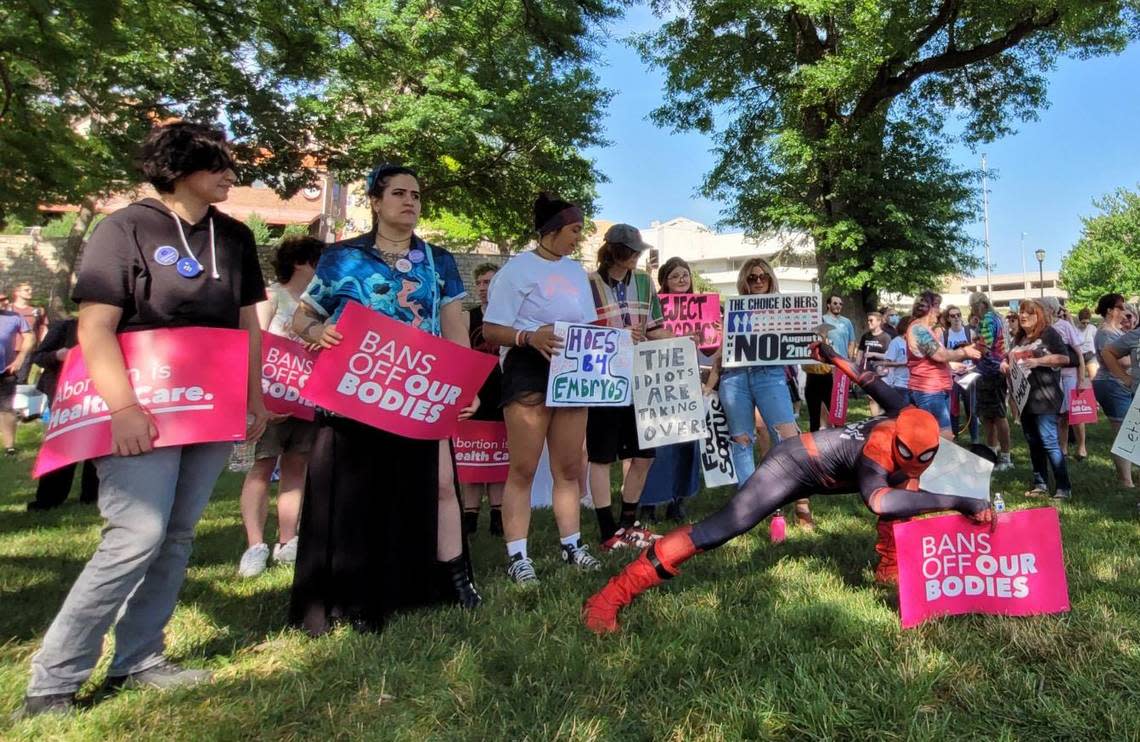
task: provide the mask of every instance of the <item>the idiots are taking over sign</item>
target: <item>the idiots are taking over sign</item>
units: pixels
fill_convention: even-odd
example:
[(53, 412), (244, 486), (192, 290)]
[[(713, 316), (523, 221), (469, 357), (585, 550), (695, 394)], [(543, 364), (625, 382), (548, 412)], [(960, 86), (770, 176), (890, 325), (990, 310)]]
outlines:
[(819, 339), (814, 330), (821, 322), (821, 302), (819, 294), (808, 293), (766, 294), (728, 297), (726, 301), (723, 334), (723, 367), (763, 365), (807, 364), (812, 362), (809, 345)]
[(642, 342), (634, 347), (633, 397), (640, 448), (644, 449), (703, 439), (707, 434), (706, 418), (695, 346), (691, 338), (683, 337)]

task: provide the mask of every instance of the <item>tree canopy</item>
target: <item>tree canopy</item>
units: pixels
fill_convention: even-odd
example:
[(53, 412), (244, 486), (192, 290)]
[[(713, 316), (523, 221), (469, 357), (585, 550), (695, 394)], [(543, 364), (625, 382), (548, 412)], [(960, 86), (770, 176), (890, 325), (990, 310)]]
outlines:
[(1119, 292), (1130, 298), (1140, 294), (1140, 193), (1122, 189), (1093, 202), (1101, 213), (1083, 219), (1082, 236), (1063, 260), (1060, 275), (1061, 284), (1068, 293), (1072, 306), (1095, 308), (1098, 299), (1106, 293)]
[(1086, 56), (1119, 52), (1137, 32), (1136, 0), (1088, 1), (884, 0), (654, 0), (654, 8), (666, 18), (659, 29), (634, 40), (644, 59), (666, 71), (666, 97), (653, 116), (660, 125), (715, 135), (717, 160), (703, 185), (704, 194), (729, 202), (724, 221), (754, 232), (777, 228), (803, 229), (814, 237), (822, 284), (874, 305), (878, 290), (913, 292), (979, 265), (964, 229), (976, 213), (977, 174), (954, 166), (947, 153), (955, 137), (973, 146), (1009, 132), (1017, 121), (1032, 119), (1046, 102), (1046, 73), (1061, 55)]

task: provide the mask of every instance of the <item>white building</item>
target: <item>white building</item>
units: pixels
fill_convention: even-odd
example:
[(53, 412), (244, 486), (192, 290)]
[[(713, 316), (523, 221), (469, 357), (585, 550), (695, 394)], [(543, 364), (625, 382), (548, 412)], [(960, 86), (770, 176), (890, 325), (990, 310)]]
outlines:
[(775, 268), (781, 292), (805, 292), (818, 290), (817, 275), (811, 238), (805, 234), (782, 232), (769, 235), (757, 239), (746, 237), (744, 233), (717, 233), (704, 224), (679, 216), (666, 222), (654, 222), (650, 227), (641, 229), (642, 239), (654, 248), (648, 260), (653, 272), (672, 257), (680, 257), (688, 263), (693, 271), (711, 282), (723, 296), (737, 295), (736, 282), (739, 270), (748, 258), (760, 256), (770, 261)]

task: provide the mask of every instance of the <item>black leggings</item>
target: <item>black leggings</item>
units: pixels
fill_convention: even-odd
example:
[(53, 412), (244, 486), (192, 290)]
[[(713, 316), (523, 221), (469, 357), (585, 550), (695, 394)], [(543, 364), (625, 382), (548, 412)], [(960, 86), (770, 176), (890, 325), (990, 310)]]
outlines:
[(814, 433), (821, 428), (821, 407), (829, 406), (831, 399), (833, 379), (831, 374), (821, 374), (807, 373), (804, 394), (809, 416), (810, 423), (809, 430)]

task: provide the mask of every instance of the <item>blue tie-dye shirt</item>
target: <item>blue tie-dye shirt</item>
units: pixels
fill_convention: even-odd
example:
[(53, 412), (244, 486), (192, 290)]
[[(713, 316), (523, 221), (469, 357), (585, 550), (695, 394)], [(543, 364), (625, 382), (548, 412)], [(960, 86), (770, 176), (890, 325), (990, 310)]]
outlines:
[(441, 335), (439, 311), (442, 306), (467, 295), (454, 258), (448, 251), (425, 242), (416, 235), (410, 250), (424, 250), (425, 259), (405, 273), (385, 263), (376, 249), (372, 234), (364, 234), (331, 245), (322, 252), (313, 278), (300, 299), (322, 315), (336, 322), (348, 301), (354, 301), (387, 316), (437, 336)]

